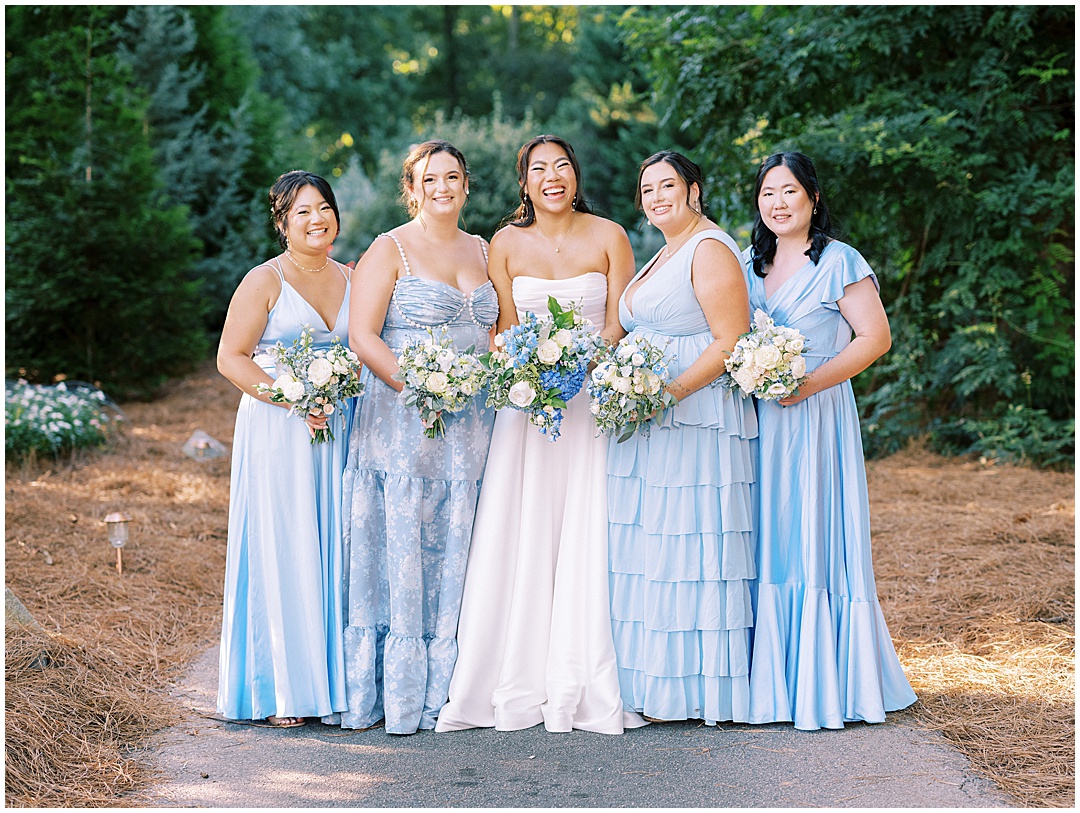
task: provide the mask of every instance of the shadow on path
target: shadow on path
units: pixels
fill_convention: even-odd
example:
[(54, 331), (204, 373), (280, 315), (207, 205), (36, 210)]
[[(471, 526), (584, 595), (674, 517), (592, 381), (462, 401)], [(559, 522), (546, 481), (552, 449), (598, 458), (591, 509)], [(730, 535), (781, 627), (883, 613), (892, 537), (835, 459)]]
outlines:
[(880, 725), (855, 724), (841, 731), (797, 732), (789, 725), (707, 727), (694, 723), (655, 724), (614, 737), (578, 731), (552, 735), (539, 726), (515, 733), (483, 729), (441, 734), (423, 732), (407, 737), (388, 735), (381, 729), (356, 733), (311, 722), (301, 728), (277, 730), (212, 721), (216, 693), (217, 648), (202, 655), (175, 693), (183, 720), (158, 736), (152, 760), (164, 779), (151, 793), (151, 802), (162, 806), (241, 807), (1008, 807), (1010, 801), (994, 784), (974, 776), (966, 759), (936, 733), (915, 729), (912, 716), (899, 712)]

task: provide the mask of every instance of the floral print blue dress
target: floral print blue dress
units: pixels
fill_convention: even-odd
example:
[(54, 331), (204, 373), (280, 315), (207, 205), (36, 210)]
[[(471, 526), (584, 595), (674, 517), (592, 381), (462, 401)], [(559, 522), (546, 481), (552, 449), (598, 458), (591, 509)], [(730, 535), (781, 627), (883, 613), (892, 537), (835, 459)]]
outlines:
[[(343, 484), (344, 534), (347, 567), (344, 647), (348, 711), (340, 715), (343, 728), (366, 728), (384, 719), (387, 733), (406, 734), (433, 727), (444, 703), (457, 656), (456, 632), (475, 512), (494, 420), (494, 411), (486, 407), (483, 392), (463, 411), (445, 416), (445, 437), (426, 439), (417, 409), (404, 405), (396, 391), (365, 369), (365, 395), (353, 427)], [(397, 281), (380, 337), (396, 355), (410, 340), (427, 338), (427, 328), (445, 329), (459, 351), (474, 345), (479, 353), (487, 349), (490, 329), (498, 318), (496, 290), (489, 281), (467, 294), (445, 283), (413, 276), (401, 245), (397, 245), (407, 274)]]

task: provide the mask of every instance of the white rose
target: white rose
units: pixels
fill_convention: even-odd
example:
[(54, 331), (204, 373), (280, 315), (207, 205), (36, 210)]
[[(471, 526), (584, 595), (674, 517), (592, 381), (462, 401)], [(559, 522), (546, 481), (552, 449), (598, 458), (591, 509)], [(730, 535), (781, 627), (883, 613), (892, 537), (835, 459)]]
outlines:
[(329, 415), (333, 414), (335, 410), (335, 406), (332, 404), (326, 404), (322, 410), (325, 415)]
[(305, 389), (304, 384), (294, 378), (290, 381), (285, 383), (281, 390), (283, 395), (288, 402), (297, 402), (305, 395)]
[(756, 383), (756, 378), (749, 367), (744, 366), (735, 371), (732, 375), (732, 377), (741, 389), (748, 394), (754, 391)]
[(616, 353), (619, 358), (624, 360), (631, 357), (634, 353), (636, 348), (630, 345), (622, 344), (617, 349)]
[(636, 366), (641, 367), (645, 362), (645, 357), (640, 353), (634, 353), (631, 358), (631, 363)]
[(777, 383), (770, 386), (765, 394), (772, 396), (784, 396), (787, 392), (787, 388), (782, 383)]
[(791, 360), (790, 365), (790, 369), (793, 376), (797, 379), (801, 379), (806, 373), (806, 363), (804, 357), (799, 356)]
[(444, 349), (438, 353), (436, 360), (440, 368), (444, 373), (448, 372), (453, 365), (455, 359), (455, 355), (453, 351), (449, 349)]
[(553, 364), (558, 361), (562, 354), (562, 349), (556, 341), (550, 339), (540, 344), (537, 350), (537, 357), (540, 362), (546, 364)]
[(566, 328), (558, 330), (553, 339), (560, 347), (565, 348), (571, 346), (573, 342), (573, 334)]
[(649, 394), (655, 394), (661, 389), (661, 378), (652, 372), (646, 371), (644, 374), (644, 378), (647, 390)]
[(617, 391), (623, 394), (629, 393), (631, 389), (631, 383), (630, 379), (622, 376), (615, 376), (611, 382), (613, 388)]
[(506, 341), (504, 336), (500, 333), (495, 336), (494, 341), (495, 346), (500, 348), (505, 346)]
[(321, 387), (327, 384), (333, 375), (333, 367), (330, 362), (323, 358), (316, 358), (309, 366), (307, 372), (308, 380), (312, 382), (316, 387)]
[(471, 396), (474, 394), (475, 390), (473, 383), (467, 380), (461, 383), (460, 388), (461, 393), (467, 396)]
[(449, 383), (446, 375), (441, 372), (434, 372), (427, 376), (425, 384), (426, 389), (435, 394), (441, 394), (445, 392)]
[(512, 386), (509, 391), (508, 396), (511, 403), (515, 406), (521, 408), (528, 407), (534, 400), (536, 396), (536, 392), (527, 381), (520, 381)]
[(778, 334), (772, 338), (772, 344), (778, 347), (782, 348), (785, 344), (785, 338), (781, 335)]
[(754, 353), (754, 361), (756, 365), (768, 370), (774, 369), (781, 360), (782, 355), (778, 348), (770, 344), (766, 344), (758, 348)]
[(797, 353), (802, 351), (804, 347), (804, 340), (800, 335), (800, 337), (792, 339), (786, 343), (786, 351), (793, 353)]
[(296, 379), (288, 372), (277, 377), (272, 386), (272, 389), (284, 392), (285, 387), (289, 384), (296, 382)]

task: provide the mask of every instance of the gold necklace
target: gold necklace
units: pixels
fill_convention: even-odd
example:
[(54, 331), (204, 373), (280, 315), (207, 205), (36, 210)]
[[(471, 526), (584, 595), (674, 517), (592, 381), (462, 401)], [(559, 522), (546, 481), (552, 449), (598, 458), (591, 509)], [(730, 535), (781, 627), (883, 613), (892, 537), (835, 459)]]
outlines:
[(324, 263), (319, 269), (311, 269), (306, 267), (301, 264), (294, 258), (289, 249), (285, 249), (285, 253), (291, 262), (300, 270), (310, 273), (317, 273), (323, 270), (329, 264), (329, 257), (328, 254), (326, 260)]
[[(571, 213), (571, 219), (570, 224), (559, 243), (554, 249), (556, 254), (559, 252), (567, 237), (572, 229), (576, 219), (575, 216), (577, 212)], [(550, 245), (554, 245), (544, 232), (538, 220), (537, 222), (537, 226), (541, 234)]]
[(692, 237), (694, 233), (693, 229), (697, 226), (696, 222), (691, 228), (691, 232), (679, 242), (674, 250), (671, 249), (670, 245), (666, 246), (664, 252), (664, 256), (665, 260), (668, 259), (676, 252)]

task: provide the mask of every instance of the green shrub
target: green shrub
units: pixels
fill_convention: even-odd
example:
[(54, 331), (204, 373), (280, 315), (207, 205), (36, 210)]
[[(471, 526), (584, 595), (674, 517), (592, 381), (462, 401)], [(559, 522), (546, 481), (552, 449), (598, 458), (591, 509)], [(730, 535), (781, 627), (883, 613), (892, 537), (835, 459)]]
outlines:
[(988, 459), (1006, 462), (1027, 463), (1049, 468), (1072, 468), (1074, 464), (1074, 419), (1054, 420), (1043, 410), (1017, 405), (1009, 405), (990, 419), (960, 419), (946, 423), (933, 432), (930, 439), (931, 448), (942, 454), (977, 454)]

